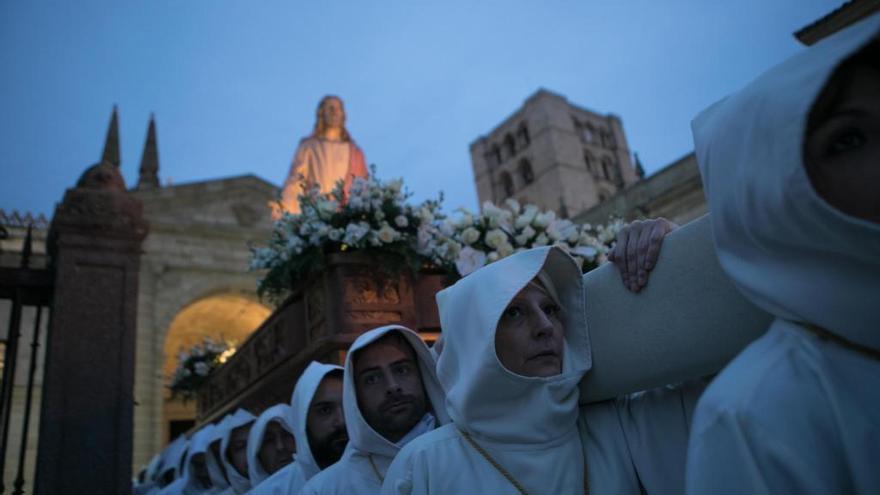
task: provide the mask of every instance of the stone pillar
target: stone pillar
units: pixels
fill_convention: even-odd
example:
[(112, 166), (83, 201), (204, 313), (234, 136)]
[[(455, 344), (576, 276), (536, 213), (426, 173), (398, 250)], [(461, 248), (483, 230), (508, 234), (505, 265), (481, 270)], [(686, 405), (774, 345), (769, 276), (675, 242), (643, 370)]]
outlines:
[(131, 493), (133, 386), (138, 279), (141, 244), (147, 232), (140, 201), (127, 194), (118, 166), (106, 161), (87, 169), (74, 188), (67, 191), (53, 218), (50, 234), (49, 247), (56, 277), (51, 320), (47, 343), (47, 354), (41, 411), (35, 494), (75, 493), (106, 494)]

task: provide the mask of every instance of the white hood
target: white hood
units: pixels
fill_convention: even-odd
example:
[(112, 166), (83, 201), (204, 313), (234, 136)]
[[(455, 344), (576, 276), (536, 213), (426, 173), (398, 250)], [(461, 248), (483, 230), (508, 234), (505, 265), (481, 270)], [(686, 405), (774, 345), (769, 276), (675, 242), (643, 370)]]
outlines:
[[(220, 466), (222, 460), (215, 457), (212, 450), (209, 447), (206, 453), (206, 466), (212, 483), (212, 487), (217, 490), (222, 490), (228, 488), (229, 484)], [(228, 413), (220, 422), (216, 423), (207, 441), (208, 446), (218, 440), (222, 441), (222, 439), (229, 430), (228, 426), (232, 415)]]
[(314, 459), (310, 447), (306, 428), (309, 408), (315, 393), (324, 377), (333, 370), (342, 371), (342, 367), (335, 365), (324, 364), (313, 361), (307, 367), (297, 382), (291, 398), (291, 419), (296, 446), (295, 463), (303, 475), (306, 481), (311, 478), (321, 470)]
[(351, 346), (346, 356), (343, 391), (343, 404), (349, 441), (347, 450), (354, 449), (360, 453), (384, 456), (390, 461), (397, 453), (402, 445), (393, 443), (374, 430), (366, 421), (359, 410), (354, 380), (352, 357), (354, 353), (386, 335), (390, 332), (397, 332), (405, 338), (415, 352), (427, 398), (431, 405), (437, 426), (450, 422), (444, 404), (444, 394), (436, 376), (434, 359), (426, 344), (416, 333), (405, 327), (397, 325), (390, 325), (371, 330), (360, 335)]
[(236, 493), (244, 493), (248, 491), (251, 486), (248, 478), (239, 474), (235, 467), (229, 461), (226, 452), (229, 445), (232, 430), (256, 420), (254, 415), (243, 409), (239, 409), (231, 416), (230, 416), (221, 440), (220, 455), (229, 483)]
[(147, 467), (145, 475), (145, 482), (152, 482), (157, 481), (158, 476), (161, 465), (162, 458), (160, 454), (155, 454), (150, 461)]
[(740, 91), (706, 109), (692, 123), (697, 156), (712, 217), (714, 239), (722, 267), (750, 301), (779, 318), (815, 324), (859, 344), (880, 350), (880, 333), (876, 329), (880, 313), (880, 226), (848, 215), (832, 207), (816, 194), (804, 169), (802, 150), (809, 110), (837, 65), (879, 32), (880, 13), (826, 39), (773, 68)]
[(259, 461), (258, 454), (265, 435), (268, 424), (273, 421), (277, 421), (289, 433), (293, 434), (293, 429), (291, 425), (291, 407), (286, 404), (277, 404), (265, 410), (258, 418), (250, 431), (247, 448), (249, 479), (252, 486), (256, 486), (271, 475), (264, 468)]
[(183, 482), (183, 494), (195, 494), (204, 492), (205, 490), (198, 486), (198, 480), (191, 462), (192, 458), (197, 454), (206, 454), (208, 444), (216, 427), (212, 424), (208, 424), (193, 434), (189, 442), (189, 446), (184, 464), (184, 470), (182, 478)]
[[(437, 365), (437, 375), (446, 393), (447, 410), (458, 428), (498, 442), (530, 444), (545, 443), (575, 432), (578, 415), (578, 382), (591, 366), (590, 344), (586, 328), (581, 273), (574, 260), (558, 248), (544, 247), (522, 252), (483, 267), (436, 294), (445, 344)], [(552, 377), (526, 377), (514, 374), (502, 366), (495, 352), (495, 332), (500, 317), (511, 299), (543, 270), (550, 277), (564, 309), (565, 340), (562, 373)]]
[(157, 481), (161, 481), (162, 475), (169, 470), (173, 470), (175, 480), (181, 477), (181, 466), (183, 458), (186, 453), (188, 443), (185, 435), (180, 435), (171, 442), (161, 454), (161, 464), (157, 476)]

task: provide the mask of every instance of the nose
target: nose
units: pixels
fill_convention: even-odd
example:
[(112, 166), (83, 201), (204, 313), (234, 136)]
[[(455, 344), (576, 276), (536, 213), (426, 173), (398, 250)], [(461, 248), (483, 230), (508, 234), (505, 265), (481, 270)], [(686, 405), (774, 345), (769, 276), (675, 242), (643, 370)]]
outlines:
[(551, 336), (555, 330), (552, 322), (547, 314), (540, 308), (536, 308), (533, 312), (534, 316), (532, 320), (532, 334), (534, 339), (543, 339)]
[(398, 394), (402, 392), (402, 388), (398, 380), (391, 372), (388, 377), (386, 382), (387, 384), (386, 395), (391, 395)]
[(336, 408), (331, 419), (331, 422), (334, 428), (339, 428), (345, 426), (344, 417), (341, 408)]

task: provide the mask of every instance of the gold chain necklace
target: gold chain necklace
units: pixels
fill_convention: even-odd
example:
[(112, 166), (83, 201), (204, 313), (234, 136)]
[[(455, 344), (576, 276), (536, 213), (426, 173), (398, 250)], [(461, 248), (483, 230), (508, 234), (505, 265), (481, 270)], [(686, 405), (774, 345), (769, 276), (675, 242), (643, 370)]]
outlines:
[[(463, 438), (497, 471), (522, 495), (529, 495), (525, 488), (514, 478), (512, 474), (508, 471), (499, 463), (481, 446), (472, 438), (468, 432), (458, 429)], [(586, 464), (585, 462), (584, 469), (584, 494), (589, 495)]]

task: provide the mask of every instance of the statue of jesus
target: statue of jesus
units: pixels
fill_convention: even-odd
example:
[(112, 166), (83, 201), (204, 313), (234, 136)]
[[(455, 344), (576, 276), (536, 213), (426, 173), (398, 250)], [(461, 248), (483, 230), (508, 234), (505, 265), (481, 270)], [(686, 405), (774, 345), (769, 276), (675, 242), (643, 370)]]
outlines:
[[(308, 186), (318, 185), (321, 193), (330, 193), (340, 179), (344, 180), (345, 190), (347, 192), (354, 178), (368, 176), (364, 154), (351, 138), (345, 127), (345, 112), (342, 100), (337, 96), (329, 95), (322, 98), (318, 106), (316, 122), (312, 134), (302, 139), (297, 149), (281, 194), (281, 210), (293, 213), (300, 213), (297, 197), (303, 190), (303, 185)], [(277, 219), (281, 212), (276, 209), (272, 213)]]

